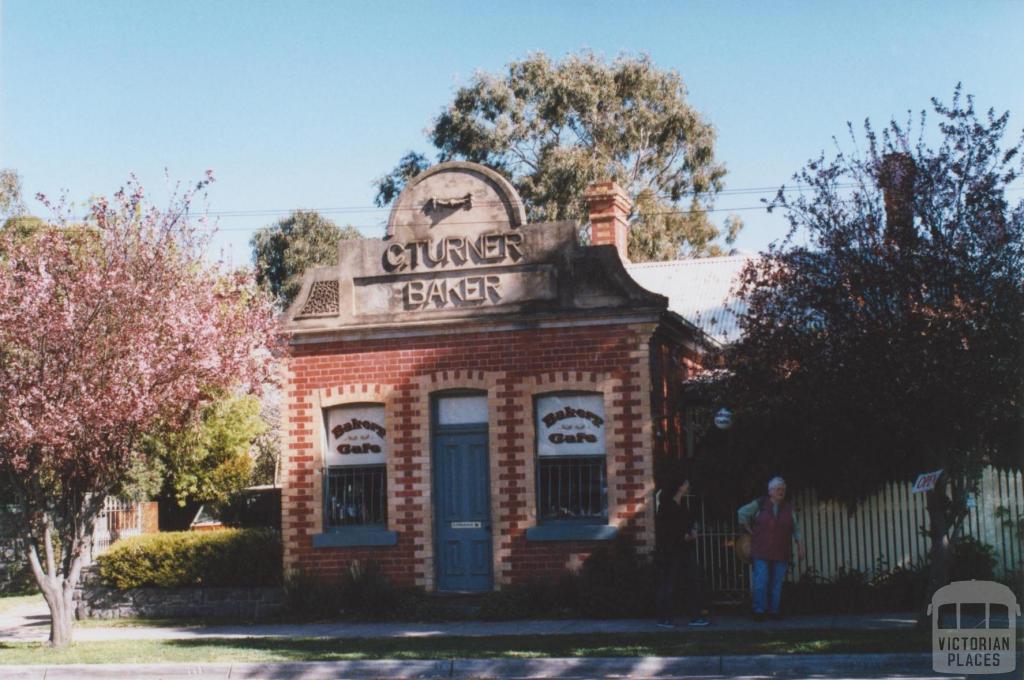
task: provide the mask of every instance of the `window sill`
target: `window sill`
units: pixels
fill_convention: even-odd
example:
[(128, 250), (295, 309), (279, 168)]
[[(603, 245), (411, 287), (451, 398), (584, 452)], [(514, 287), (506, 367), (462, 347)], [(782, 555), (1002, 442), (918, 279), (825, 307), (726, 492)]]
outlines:
[(574, 540), (605, 541), (612, 540), (618, 533), (618, 528), (610, 525), (578, 524), (546, 524), (527, 528), (526, 535), (527, 541), (567, 541)]
[(313, 535), (313, 548), (372, 546), (392, 546), (397, 544), (397, 532), (378, 528), (364, 528), (353, 527)]

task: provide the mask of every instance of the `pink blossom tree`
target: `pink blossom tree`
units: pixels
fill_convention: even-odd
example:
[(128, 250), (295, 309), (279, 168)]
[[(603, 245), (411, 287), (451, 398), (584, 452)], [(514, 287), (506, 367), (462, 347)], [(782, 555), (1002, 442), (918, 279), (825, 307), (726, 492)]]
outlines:
[(51, 646), (64, 646), (72, 640), (73, 595), (91, 545), (94, 526), (105, 498), (123, 485), (137, 456), (138, 437), (159, 424), (186, 422), (209, 396), (220, 390), (241, 386), (257, 390), (274, 372), (275, 329), (271, 303), (243, 273), (228, 273), (201, 257), (208, 240), (189, 220), (191, 201), (213, 180), (209, 175), (188, 191), (175, 190), (165, 211), (151, 206), (135, 178), (110, 199), (95, 199), (86, 220), (75, 223), (65, 202), (54, 204), (39, 196), (55, 214), (53, 222), (30, 233), (0, 233), (0, 472), (14, 493), (20, 530), (27, 543), (30, 566), (51, 612)]

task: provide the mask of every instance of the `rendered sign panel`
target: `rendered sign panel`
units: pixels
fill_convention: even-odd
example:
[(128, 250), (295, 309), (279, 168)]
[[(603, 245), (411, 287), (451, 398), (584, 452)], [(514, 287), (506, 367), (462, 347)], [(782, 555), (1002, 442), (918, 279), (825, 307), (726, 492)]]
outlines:
[(385, 464), (387, 456), (387, 444), (384, 414), (384, 407), (380, 405), (338, 406), (329, 410), (326, 419), (327, 439), (326, 466)]
[(536, 401), (537, 435), (537, 453), (542, 456), (589, 455), (605, 455), (605, 438), (604, 397), (600, 394), (584, 394), (580, 395), (550, 395), (541, 397)]
[(551, 299), (555, 297), (554, 271), (550, 268), (538, 268), (533, 271), (521, 271), (486, 273), (448, 273), (430, 278), (404, 277), (382, 281), (378, 278), (355, 279), (354, 284), (355, 306), (359, 313), (379, 314), (383, 312), (394, 314), (413, 312), (465, 310), (540, 299)]
[[(351, 284), (339, 287), (339, 314), (358, 322), (398, 322), (434, 316), (467, 316), (498, 311), (502, 307), (538, 301), (555, 301), (558, 292), (557, 265), (551, 260), (574, 240), (575, 229), (522, 229), (525, 216), (520, 199), (507, 181), (489, 169), (469, 164), (451, 163), (422, 173), (407, 186), (393, 207), (384, 240), (371, 243), (342, 242), (339, 257), (340, 270), (351, 275)], [(304, 315), (312, 319), (320, 308), (312, 305)]]
[(598, 309), (666, 308), (666, 299), (639, 288), (630, 278), (611, 249), (580, 247), (577, 224), (573, 221), (527, 224), (524, 204), (508, 180), (485, 166), (455, 161), (434, 166), (411, 179), (393, 205), (383, 239), (342, 239), (338, 244), (338, 265), (315, 268), (305, 274), (302, 290), (286, 314), (286, 327), (308, 335), (339, 329), (393, 328), (402, 325), (439, 325), (453, 319), (474, 322), (490, 316), (549, 315)]

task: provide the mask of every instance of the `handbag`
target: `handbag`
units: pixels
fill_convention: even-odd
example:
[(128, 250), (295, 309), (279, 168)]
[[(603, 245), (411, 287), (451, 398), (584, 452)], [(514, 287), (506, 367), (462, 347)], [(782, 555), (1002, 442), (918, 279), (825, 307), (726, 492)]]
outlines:
[(752, 536), (748, 533), (743, 533), (743, 534), (734, 539), (734, 549), (738, 559), (742, 562), (747, 564), (751, 563)]

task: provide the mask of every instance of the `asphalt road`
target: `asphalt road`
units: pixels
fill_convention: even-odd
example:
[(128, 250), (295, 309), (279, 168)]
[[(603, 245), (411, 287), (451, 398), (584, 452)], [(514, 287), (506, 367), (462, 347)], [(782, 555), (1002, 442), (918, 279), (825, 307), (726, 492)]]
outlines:
[(475, 680), (489, 678), (505, 680), (536, 678), (567, 680), (605, 678), (667, 680), (675, 678), (695, 678), (704, 680), (773, 678), (798, 679), (858, 679), (899, 678), (903, 680), (918, 678), (1020, 678), (1020, 674), (956, 676), (932, 674), (930, 654), (883, 654), (879, 655), (783, 655), (664, 658), (653, 657), (639, 658), (506, 659), (396, 660), (257, 664), (244, 663), (41, 666), (0, 666), (0, 674), (5, 680), (130, 679), (160, 678), (164, 680), (228, 680), (265, 678), (275, 680), (321, 680), (341, 678), (364, 680), (383, 678), (390, 680), (417, 679), (427, 680), (438, 679)]

